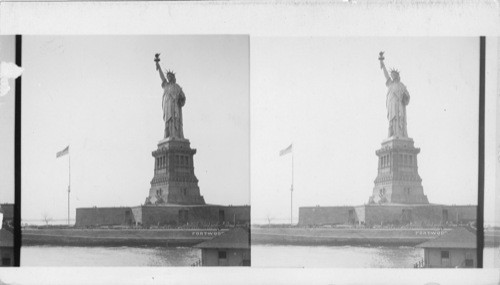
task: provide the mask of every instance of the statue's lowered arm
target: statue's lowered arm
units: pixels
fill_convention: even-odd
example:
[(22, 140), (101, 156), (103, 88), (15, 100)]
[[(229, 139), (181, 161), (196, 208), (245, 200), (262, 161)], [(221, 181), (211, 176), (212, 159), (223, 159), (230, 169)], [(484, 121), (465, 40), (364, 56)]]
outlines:
[(402, 102), (405, 106), (409, 104), (410, 99), (410, 95), (407, 89), (406, 90), (406, 86), (403, 94)]
[(178, 102), (179, 106), (183, 107), (185, 104), (186, 98), (184, 93), (182, 89), (181, 90), (179, 96), (179, 100)]

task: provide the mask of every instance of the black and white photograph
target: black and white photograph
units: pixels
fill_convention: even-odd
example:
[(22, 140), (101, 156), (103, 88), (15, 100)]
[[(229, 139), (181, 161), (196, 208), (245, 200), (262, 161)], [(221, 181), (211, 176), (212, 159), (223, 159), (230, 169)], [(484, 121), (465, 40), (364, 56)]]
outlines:
[(236, 36), (23, 36), (23, 68), (27, 69), (22, 78), (22, 235), (21, 266), (250, 266), (249, 230), (250, 218), (249, 163), (249, 37)]
[[(252, 181), (252, 246), (253, 266), (273, 267), (410, 268), (473, 268), (477, 266), (476, 232), (478, 184), (479, 37), (389, 38), (359, 38), (343, 37), (277, 38), (252, 38), (252, 111), (251, 115)], [(499, 248), (494, 246), (494, 228), (486, 232), (485, 261), (499, 255)], [(494, 201), (489, 201), (484, 207), (493, 218)], [(485, 220), (485, 226), (494, 226), (494, 219)], [(492, 263), (483, 266), (493, 267)]]
[(164, 1), (4, 1), (0, 3), (0, 215), (0, 284), (196, 284), (439, 285), (498, 284), (500, 276), (500, 84), (499, 13), (496, 1), (369, 1), (363, 0), (261, 1)]

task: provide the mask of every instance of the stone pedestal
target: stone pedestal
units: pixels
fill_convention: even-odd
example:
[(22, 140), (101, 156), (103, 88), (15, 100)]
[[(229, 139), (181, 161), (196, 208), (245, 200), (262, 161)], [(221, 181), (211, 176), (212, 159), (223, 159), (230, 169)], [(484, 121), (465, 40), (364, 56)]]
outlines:
[(382, 142), (382, 148), (376, 151), (378, 158), (378, 175), (374, 182), (373, 193), (369, 200), (370, 204), (376, 203), (380, 204), (389, 203), (412, 204), (429, 204), (428, 200), (423, 191), (422, 180), (418, 173), (418, 169), (417, 156), (421, 149), (414, 147), (413, 139), (409, 138), (391, 137)]
[(148, 198), (146, 198), (146, 204), (172, 204), (195, 205), (205, 205), (204, 197), (200, 195), (200, 191), (198, 185), (198, 180), (194, 173), (194, 168), (193, 157), (197, 150), (190, 148), (190, 142), (186, 139), (174, 139), (168, 138), (158, 142), (158, 149), (151, 153), (155, 159), (154, 176), (152, 180)]

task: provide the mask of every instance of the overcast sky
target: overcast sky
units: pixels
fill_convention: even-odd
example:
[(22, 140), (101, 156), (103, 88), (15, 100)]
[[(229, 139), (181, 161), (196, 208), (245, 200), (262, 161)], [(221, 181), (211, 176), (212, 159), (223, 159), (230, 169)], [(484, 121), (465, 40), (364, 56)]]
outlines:
[(385, 51), (385, 63), (388, 68), (395, 67), (401, 71), (401, 80), (408, 88), (411, 98), (407, 107), (408, 133), (420, 150), (418, 165), (424, 191), (431, 203), (456, 204), (476, 204), (477, 200), (479, 43), (477, 38), (352, 38), (344, 37), (318, 38), (254, 38), (251, 47), (252, 69), (251, 126), (252, 162), (251, 172), (252, 194), (252, 217), (254, 223), (264, 223), (269, 216), (276, 223), (290, 221), (291, 155), (279, 157), (279, 151), (294, 142), (294, 200), (293, 205), (294, 223), (298, 218), (298, 207), (305, 206), (361, 205), (368, 202), (377, 174), (377, 158), (375, 152), (387, 136), (388, 122), (386, 116), (386, 92), (385, 79), (378, 60), (379, 51)]
[[(290, 208), (291, 156), (278, 157), (279, 150), (294, 142), (295, 172), (294, 217), (297, 222), (298, 206), (325, 205), (359, 205), (368, 202), (377, 172), (376, 150), (387, 134), (384, 78), (377, 59), (379, 50), (386, 51), (386, 66), (400, 68), (402, 81), (408, 88), (411, 98), (408, 108), (408, 132), (420, 149), (419, 172), (423, 180), (424, 191), (431, 203), (464, 204), (477, 203), (477, 133), (478, 47), (477, 38), (272, 38), (252, 37), (250, 45), (252, 74), (251, 120), (252, 220), (262, 222), (269, 216), (276, 222), (288, 221)], [(45, 210), (56, 218), (66, 218), (67, 157), (55, 159), (56, 152), (71, 143), (72, 175), (72, 217), (75, 207), (137, 205), (143, 202), (148, 192), (154, 162), (151, 153), (163, 134), (160, 82), (152, 60), (154, 52), (162, 52), (162, 67), (174, 69), (187, 96), (184, 114), (185, 135), (199, 152), (195, 155), (195, 172), (200, 182), (201, 192), (208, 203), (240, 204), (249, 202), (248, 161), (248, 67), (248, 37), (37, 37), (24, 37), (23, 62), (26, 70), (23, 78), (23, 219), (38, 219)], [(13, 147), (14, 89), (1, 99), (0, 127), (1, 139), (0, 184), (1, 202), (13, 202)], [(487, 132), (486, 147), (486, 221), (494, 211), (494, 177), (488, 177), (497, 162), (492, 137)], [(0, 60), (14, 61), (14, 36), (1, 36)], [(496, 84), (487, 83), (487, 119), (495, 120), (495, 101), (488, 102), (488, 94), (496, 94)], [(489, 38), (487, 63), (496, 63), (496, 42)], [(497, 78), (495, 64), (487, 65), (488, 79)]]
[(208, 204), (250, 204), (249, 179), (249, 38), (245, 36), (27, 36), (23, 38), (23, 73), (22, 148), (22, 219), (40, 219), (44, 211), (56, 219), (67, 218), (68, 156), (56, 159), (56, 153), (69, 144), (71, 160), (71, 215), (74, 219), (75, 207), (108, 206), (134, 206), (142, 204), (148, 195), (154, 167), (154, 159), (151, 154), (163, 136), (164, 126), (161, 103), (163, 92), (160, 79), (153, 60), (155, 53), (160, 52), (162, 69), (173, 69), (177, 76), (177, 82), (183, 89), (187, 98), (183, 111), (185, 136), (197, 151), (194, 157), (195, 174), (199, 180), (200, 191)]
[[(15, 84), (15, 80), (9, 80), (9, 84), (11, 89), (5, 96), (0, 96), (0, 203), (14, 203), (14, 114)], [(0, 62), (15, 62), (15, 36), (0, 36)]]

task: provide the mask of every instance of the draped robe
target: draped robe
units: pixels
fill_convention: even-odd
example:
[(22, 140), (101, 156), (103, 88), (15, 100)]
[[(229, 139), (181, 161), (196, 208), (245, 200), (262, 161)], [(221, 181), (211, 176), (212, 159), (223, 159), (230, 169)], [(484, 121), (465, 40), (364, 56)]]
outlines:
[(162, 101), (163, 117), (165, 123), (165, 127), (164, 138), (173, 138), (184, 139), (183, 130), (182, 108), (184, 105), (186, 100), (185, 95), (181, 87), (176, 83), (170, 83), (165, 80), (161, 83), (164, 90)]
[(406, 104), (408, 105), (410, 98), (410, 96), (406, 87), (403, 83), (388, 78), (386, 85), (388, 88), (386, 101), (387, 113), (387, 117), (389, 121), (389, 131), (388, 136), (390, 137), (394, 136), (401, 137), (408, 137), (407, 130)]

